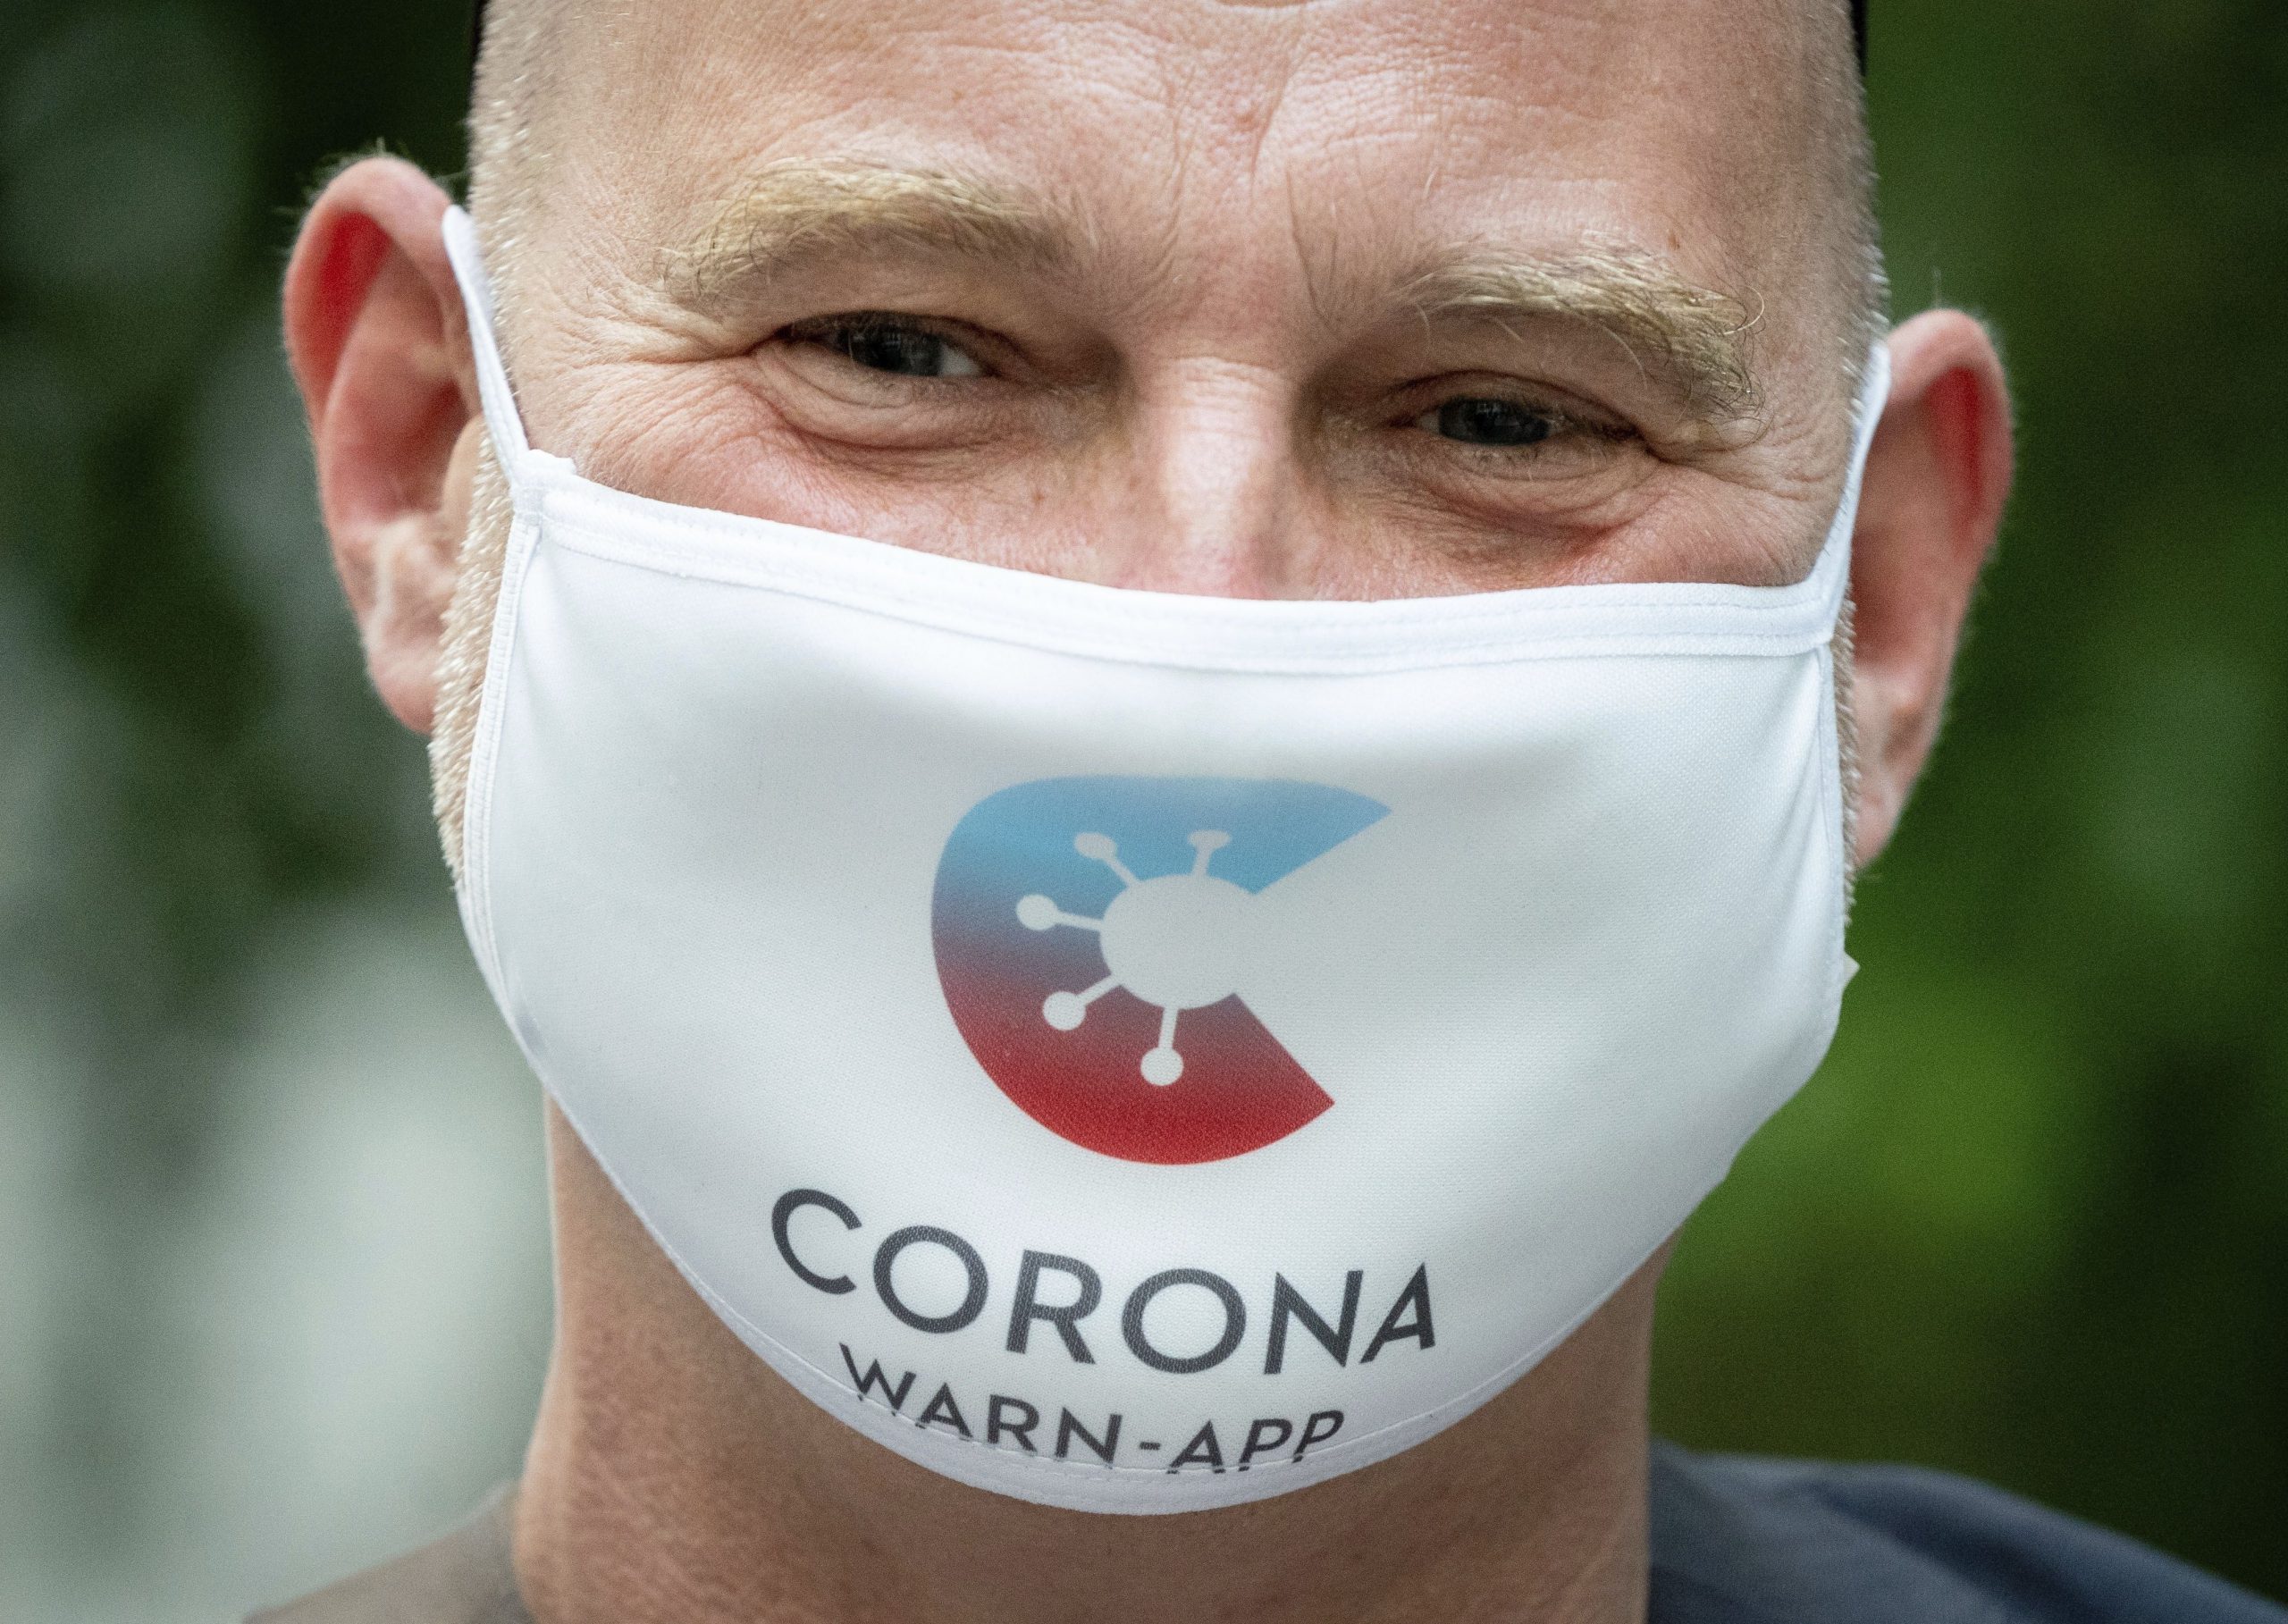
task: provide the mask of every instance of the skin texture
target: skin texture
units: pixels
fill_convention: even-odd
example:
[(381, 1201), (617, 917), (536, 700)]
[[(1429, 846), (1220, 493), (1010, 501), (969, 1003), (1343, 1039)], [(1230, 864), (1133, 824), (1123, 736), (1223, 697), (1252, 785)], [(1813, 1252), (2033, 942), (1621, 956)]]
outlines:
[[(1809, 0), (1653, 0), (1628, 9), (1544, 0), (1351, 0), (1268, 9), (1182, 0), (1040, 8), (1005, 0), (803, 6), (661, 0), (636, 8), (564, 7), (546, 51), (517, 63), (517, 139), (483, 141), (475, 203), (506, 306), (509, 361), (534, 442), (636, 492), (1123, 585), (1228, 595), (1381, 598), (1599, 580), (1788, 581), (1806, 569), (1841, 490), (1860, 296), (1846, 189), (1856, 114), (1833, 92), (1848, 51), (1840, 9)], [(1155, 1519), (1060, 1513), (958, 1486), (877, 1449), (793, 1394), (693, 1296), (551, 1111), (559, 1324), (516, 1529), (519, 1578), (543, 1624), (577, 1620), (1544, 1620), (1587, 1624), (1644, 1615), (1645, 1379), (1657, 1258), (1528, 1377), (1437, 1439), (1382, 1465), (1247, 1508)], [(286, 338), (312, 423), (326, 523), (380, 695), (410, 728), (437, 728), (448, 834), (502, 522), (459, 306), (436, 233), (445, 193), (403, 163), (371, 158), (342, 172), (310, 210), (286, 283)], [(2012, 459), (2007, 400), (1992, 344), (1968, 316), (1939, 310), (1900, 325), (1854, 544), (1858, 856), (1881, 850), (1934, 740), (1965, 604), (1998, 525)], [(1736, 400), (1687, 380), (1653, 335), (1595, 318), (1591, 292), (1473, 310), (1425, 297), (1426, 275), (1487, 267), (1630, 267), (1721, 316), (1749, 385)], [(853, 359), (850, 314), (892, 312), (939, 377), (902, 377)], [(1441, 429), (1444, 407), (1484, 400), (1549, 432), (1529, 447), (1465, 445)], [(852, 201), (886, 186), (930, 201), (902, 225)], [(1015, 235), (962, 230), (948, 189), (978, 199)]]

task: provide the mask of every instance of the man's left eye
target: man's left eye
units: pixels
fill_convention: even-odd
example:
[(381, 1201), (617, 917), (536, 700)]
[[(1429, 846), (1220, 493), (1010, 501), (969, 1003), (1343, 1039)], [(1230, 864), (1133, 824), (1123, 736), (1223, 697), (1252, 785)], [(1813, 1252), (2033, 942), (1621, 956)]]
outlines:
[(1558, 433), (1562, 424), (1556, 413), (1522, 402), (1493, 397), (1461, 397), (1447, 400), (1415, 420), (1413, 426), (1449, 440), (1475, 446), (1514, 448), (1536, 445)]
[(985, 375), (985, 368), (963, 349), (939, 332), (910, 323), (862, 316), (798, 324), (786, 331), (788, 338), (828, 347), (866, 369), (904, 377), (939, 379), (972, 378)]

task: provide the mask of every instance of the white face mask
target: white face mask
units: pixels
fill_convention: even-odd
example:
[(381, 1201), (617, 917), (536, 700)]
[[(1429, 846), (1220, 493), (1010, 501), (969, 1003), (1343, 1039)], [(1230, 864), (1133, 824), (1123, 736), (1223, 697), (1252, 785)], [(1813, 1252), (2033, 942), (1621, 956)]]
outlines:
[(471, 226), (456, 210), (445, 232), (469, 308), (487, 416), (516, 506), (467, 798), (462, 909), (478, 959), (534, 1069), (669, 1258), (743, 1341), (803, 1393), (870, 1438), (960, 1482), (1055, 1506), (1125, 1513), (1192, 1510), (1274, 1495), (1385, 1459), (1460, 1419), (1529, 1369), (1647, 1260), (1824, 1054), (1846, 973), (1833, 635), (1863, 461), (1887, 380), (1879, 349), (1863, 402), (1849, 483), (1814, 570), (1799, 585), (1610, 585), (1379, 602), (1232, 601), (1107, 588), (618, 493), (526, 443), (496, 346)]

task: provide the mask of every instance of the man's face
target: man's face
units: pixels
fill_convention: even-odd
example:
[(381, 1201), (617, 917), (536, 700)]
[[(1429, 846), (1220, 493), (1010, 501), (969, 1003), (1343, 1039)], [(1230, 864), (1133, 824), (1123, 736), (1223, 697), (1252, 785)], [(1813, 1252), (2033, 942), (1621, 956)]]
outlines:
[[(822, 0), (782, 9), (746, 0), (497, 0), (474, 206), (505, 306), (509, 362), (533, 442), (598, 481), (648, 495), (1115, 585), (1200, 593), (1380, 598), (1598, 580), (1792, 581), (1808, 568), (1845, 477), (1852, 366), (1866, 342), (1852, 172), (1858, 132), (1842, 6), (1829, 0), (1332, 0), (1273, 10), (1191, 0)], [(440, 233), (448, 198), (409, 164), (377, 157), (349, 167), (311, 208), (285, 282), (286, 337), (311, 422), (328, 530), (383, 699), (435, 744), (450, 850), (508, 518), (498, 482), (481, 479), (474, 367)], [(2007, 398), (1986, 333), (1958, 312), (1928, 312), (1889, 335), (1893, 384), (1871, 449), (1852, 547), (1859, 854), (1880, 849), (1931, 745), (1968, 593), (1997, 529), (2011, 468)], [(675, 1355), (596, 1384), (665, 1414), (716, 1325), (559, 1126), (558, 1194), (567, 1357), (611, 1366), (629, 1321), (674, 1325)], [(1583, 1387), (1628, 1380), (1611, 1335), (1641, 1350), (1653, 1266), (1576, 1335)], [(1540, 1384), (1549, 1416), (1619, 1415), (1567, 1394)], [(1517, 1454), (1488, 1452), (1490, 1484)]]
[(604, 482), (650, 495), (1110, 584), (1228, 595), (1376, 598), (1590, 580), (1789, 581), (1806, 569), (1841, 486), (1855, 336), (1843, 24), (1811, 1), (1673, 0), (1632, 7), (1495, 0), (1251, 6), (1190, 0), (1031, 5), (1014, 0), (871, 0), (867, 4), (758, 7), (747, 0), (661, 0), (639, 7), (558, 5), (506, 229), (481, 193), (510, 309), (510, 359), (534, 441)]

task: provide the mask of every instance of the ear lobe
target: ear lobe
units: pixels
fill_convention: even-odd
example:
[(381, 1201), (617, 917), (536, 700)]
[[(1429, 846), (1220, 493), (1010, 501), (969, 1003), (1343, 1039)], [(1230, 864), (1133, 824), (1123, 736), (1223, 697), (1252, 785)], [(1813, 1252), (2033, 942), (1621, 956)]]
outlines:
[(416, 731), (428, 731), (435, 703), (434, 669), (467, 520), (475, 437), (482, 432), (466, 323), (440, 232), (448, 197), (417, 169), (397, 159), (363, 160), (335, 178), (307, 215), (284, 282), (286, 345), (311, 429), (324, 518), (377, 690), (393, 712)]
[(1985, 329), (1962, 312), (1941, 310), (1917, 316), (1891, 334), (1893, 384), (1869, 455), (1855, 533), (1852, 579), (1855, 608), (1854, 703), (1859, 741), (1858, 862), (1870, 862), (1887, 843), (1936, 739), (1962, 627), (1979, 573), (1997, 537), (2011, 477), (2013, 453), (2009, 404), (1999, 358)]

